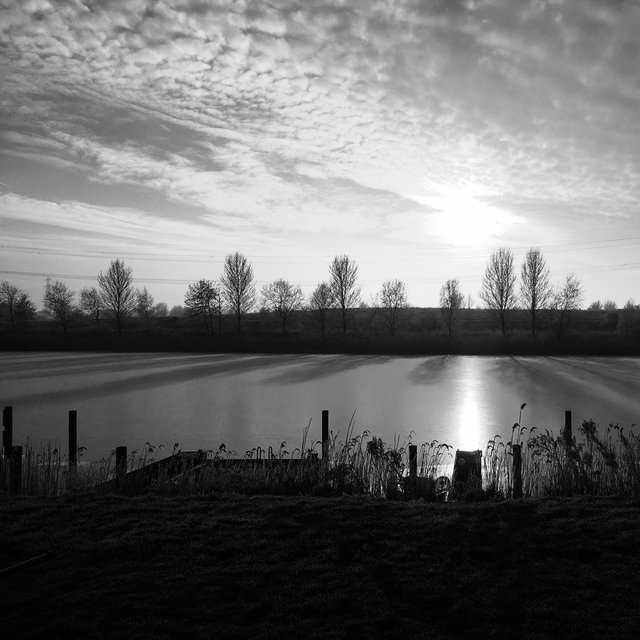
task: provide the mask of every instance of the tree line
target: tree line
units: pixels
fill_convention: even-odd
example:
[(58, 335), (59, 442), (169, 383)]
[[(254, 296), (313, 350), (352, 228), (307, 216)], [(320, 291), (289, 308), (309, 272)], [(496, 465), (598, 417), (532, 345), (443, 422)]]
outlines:
[[(319, 283), (306, 300), (300, 286), (282, 278), (264, 285), (258, 295), (252, 264), (242, 253), (226, 255), (220, 277), (214, 280), (202, 279), (189, 284), (184, 296), (184, 310), (208, 333), (222, 335), (223, 316), (233, 317), (236, 332), (241, 333), (244, 317), (258, 306), (278, 319), (283, 334), (287, 333), (287, 324), (294, 312), (307, 308), (316, 318), (321, 338), (325, 339), (329, 314), (333, 309), (339, 314), (341, 334), (347, 336), (350, 310), (361, 304), (361, 289), (358, 284), (358, 265), (347, 255), (336, 255), (329, 266), (327, 279)], [(572, 312), (579, 309), (584, 296), (582, 284), (574, 273), (554, 285), (544, 256), (539, 248), (529, 248), (518, 270), (511, 249), (501, 248), (491, 254), (486, 266), (479, 295), (486, 308), (493, 312), (503, 337), (507, 334), (509, 320), (517, 309), (527, 312), (530, 335), (535, 338), (541, 312), (552, 312), (558, 337), (565, 333)], [(137, 315), (149, 330), (151, 317), (170, 315), (166, 303), (156, 303), (146, 287), (138, 290), (134, 285), (132, 268), (119, 259), (114, 259), (106, 271), (97, 275), (97, 287), (82, 288), (75, 304), (76, 294), (63, 281), (47, 282), (43, 299), (44, 310), (48, 317), (56, 319), (66, 336), (71, 318), (78, 313), (91, 318), (99, 328), (106, 314), (113, 322), (118, 335), (122, 335), (124, 324), (128, 316)], [(374, 306), (380, 311), (390, 336), (395, 335), (402, 310), (409, 306), (405, 282), (398, 279), (386, 280), (374, 300)], [(441, 285), (439, 301), (441, 322), (448, 340), (458, 331), (462, 308), (470, 306), (471, 297), (463, 294), (459, 280), (451, 279)], [(13, 332), (20, 323), (26, 329), (37, 309), (27, 294), (4, 280), (0, 285), (0, 302)], [(640, 308), (630, 299), (623, 309), (623, 327), (628, 337), (633, 327), (632, 319)], [(615, 302), (596, 302), (589, 305), (591, 310), (617, 311)]]

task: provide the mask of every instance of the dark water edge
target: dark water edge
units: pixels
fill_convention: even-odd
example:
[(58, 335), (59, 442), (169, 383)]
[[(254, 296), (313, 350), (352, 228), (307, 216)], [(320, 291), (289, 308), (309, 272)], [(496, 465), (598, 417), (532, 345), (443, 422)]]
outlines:
[(110, 332), (92, 333), (80, 333), (66, 336), (60, 332), (44, 332), (5, 334), (0, 335), (0, 351), (172, 352), (205, 353), (365, 354), (370, 355), (529, 355), (640, 356), (640, 339), (626, 338), (593, 332), (566, 336), (562, 338), (547, 334), (534, 338), (520, 332), (514, 332), (504, 337), (500, 334), (461, 335), (449, 340), (441, 336), (420, 335), (380, 336), (333, 336), (324, 340), (298, 334), (278, 335), (257, 333), (226, 334), (220, 337), (177, 330), (148, 333), (144, 331), (132, 330), (120, 336)]

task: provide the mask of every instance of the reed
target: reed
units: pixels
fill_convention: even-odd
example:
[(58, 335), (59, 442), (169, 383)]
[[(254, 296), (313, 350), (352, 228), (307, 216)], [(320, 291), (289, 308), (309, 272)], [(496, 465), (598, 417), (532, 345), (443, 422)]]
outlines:
[[(451, 467), (453, 446), (435, 440), (418, 445), (417, 480), (408, 491), (409, 446), (412, 442), (413, 432), (402, 441), (397, 436), (390, 445), (366, 430), (354, 436), (355, 411), (343, 435), (330, 431), (326, 458), (321, 457), (321, 443), (310, 439), (310, 423), (303, 430), (300, 445), (291, 449), (285, 441), (276, 449), (257, 446), (240, 456), (223, 444), (216, 450), (203, 451), (199, 462), (176, 476), (161, 468), (151, 483), (133, 489), (160, 494), (201, 494), (222, 493), (336, 496), (341, 495), (363, 495), (386, 499), (435, 498), (435, 481)], [(523, 497), (586, 495), (640, 497), (640, 437), (634, 424), (627, 430), (615, 424), (602, 429), (592, 421), (584, 421), (570, 442), (550, 429), (541, 430), (514, 425), (511, 441), (505, 442), (498, 434), (488, 442), (484, 453), (482, 490), (475, 486), (467, 493), (456, 492), (455, 499), (504, 499), (513, 496), (513, 444), (520, 443), (522, 453), (522, 481)], [(69, 469), (68, 460), (55, 445), (36, 448), (28, 440), (24, 448), (21, 494), (51, 496), (92, 492), (115, 477), (115, 453), (94, 461), (83, 461), (84, 449), (79, 451), (79, 464)], [(127, 458), (127, 471), (143, 468), (165, 457), (164, 447), (147, 443), (141, 449), (132, 451)], [(0, 479), (7, 476), (7, 462), (0, 456)], [(176, 442), (172, 454), (180, 452)]]

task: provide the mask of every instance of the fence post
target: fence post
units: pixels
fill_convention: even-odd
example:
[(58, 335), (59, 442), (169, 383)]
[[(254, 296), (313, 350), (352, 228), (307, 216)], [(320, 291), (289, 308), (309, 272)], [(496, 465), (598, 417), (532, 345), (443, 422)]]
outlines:
[(569, 447), (572, 443), (572, 414), (571, 410), (565, 410), (565, 424), (563, 432), (564, 440), (566, 446)]
[(408, 493), (408, 497), (415, 497), (417, 492), (417, 445), (409, 445), (409, 474), (407, 486)]
[(20, 492), (22, 477), (22, 446), (16, 446), (12, 448), (9, 475), (9, 493), (14, 495)]
[(75, 470), (77, 465), (77, 411), (71, 410), (68, 415), (69, 439), (69, 470)]
[(118, 485), (120, 486), (124, 483), (127, 471), (127, 446), (120, 446), (116, 448), (116, 480)]
[(513, 498), (522, 498), (523, 493), (522, 488), (522, 465), (521, 444), (512, 445), (513, 461)]
[(328, 410), (322, 410), (322, 456), (325, 461), (328, 457), (329, 447), (329, 414)]
[(417, 477), (417, 445), (409, 445), (409, 476), (413, 478)]
[(4, 450), (4, 456), (7, 460), (11, 457), (13, 444), (12, 446), (12, 406), (5, 406), (3, 410), (2, 420), (3, 428), (3, 440), (2, 442)]

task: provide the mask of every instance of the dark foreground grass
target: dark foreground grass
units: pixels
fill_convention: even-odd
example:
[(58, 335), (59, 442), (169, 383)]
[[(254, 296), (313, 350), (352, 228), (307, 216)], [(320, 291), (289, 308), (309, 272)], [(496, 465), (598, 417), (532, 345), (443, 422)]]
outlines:
[(47, 560), (0, 575), (0, 627), (3, 637), (30, 638), (348, 638), (636, 638), (640, 632), (640, 507), (627, 501), (603, 498), (572, 498), (456, 504), (382, 501), (369, 498), (247, 497), (72, 496), (55, 498), (0, 498), (0, 569), (49, 551)]

